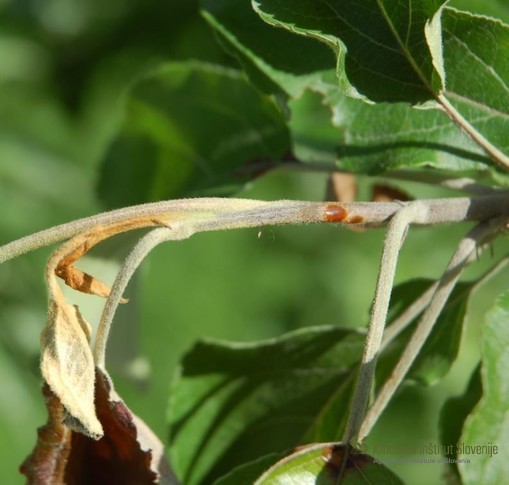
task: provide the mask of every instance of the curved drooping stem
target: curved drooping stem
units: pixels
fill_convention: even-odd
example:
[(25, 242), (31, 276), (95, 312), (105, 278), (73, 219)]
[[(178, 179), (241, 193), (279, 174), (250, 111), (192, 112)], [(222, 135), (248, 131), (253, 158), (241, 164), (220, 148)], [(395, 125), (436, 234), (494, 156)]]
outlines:
[(396, 214), (389, 223), (386, 235), (372, 309), (365, 345), (353, 398), (343, 440), (347, 443), (357, 436), (366, 410), (377, 360), (382, 340), (396, 268), (399, 252), (409, 226), (413, 223), (422, 223), (428, 216), (428, 207), (416, 201), (402, 207)]
[(105, 303), (98, 327), (93, 351), (95, 364), (101, 369), (105, 370), (105, 359), (107, 342), (114, 316), (127, 286), (134, 273), (145, 258), (157, 245), (170, 240), (181, 240), (190, 237), (193, 233), (192, 229), (184, 226), (174, 228), (166, 227), (154, 229), (141, 238), (124, 261), (113, 284), (109, 295)]
[(479, 224), (471, 230), (459, 244), (446, 270), (439, 281), (429, 305), (426, 309), (392, 373), (380, 390), (373, 404), (368, 411), (360, 428), (358, 437), (361, 441), (367, 435), (401, 383), (424, 344), (457, 282), (462, 271), (475, 256), (478, 248), (497, 233), (504, 221), (500, 219), (496, 221), (487, 221)]

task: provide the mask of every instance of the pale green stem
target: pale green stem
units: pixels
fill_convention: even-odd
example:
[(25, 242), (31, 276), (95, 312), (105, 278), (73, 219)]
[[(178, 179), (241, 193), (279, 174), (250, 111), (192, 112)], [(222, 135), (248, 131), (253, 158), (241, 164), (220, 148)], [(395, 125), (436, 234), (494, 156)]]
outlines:
[(93, 351), (95, 364), (101, 369), (105, 369), (105, 359), (107, 342), (111, 327), (112, 322), (118, 306), (128, 284), (134, 273), (146, 256), (158, 245), (166, 241), (186, 239), (192, 235), (192, 229), (184, 226), (172, 228), (167, 227), (154, 229), (140, 239), (123, 263), (112, 286), (110, 293), (105, 303), (98, 327)]
[[(41, 231), (0, 246), (0, 263), (36, 249), (53, 244), (99, 227), (105, 227), (135, 219), (146, 218), (149, 223), (163, 225), (170, 224), (174, 218), (186, 218), (195, 222), (202, 222), (207, 230), (217, 230), (280, 224), (302, 224), (316, 222), (339, 222), (348, 223), (350, 219), (361, 219), (365, 226), (384, 226), (401, 207), (399, 202), (365, 202), (343, 203), (291, 201), (287, 200), (270, 202), (242, 199), (203, 198), (174, 200), (139, 205), (116, 210), (77, 220)], [(474, 220), (478, 221), (509, 214), (509, 193), (498, 193), (472, 198), (455, 198), (420, 200), (428, 209), (428, 218), (422, 223), (430, 225)], [(331, 207), (342, 207), (346, 212), (345, 220), (341, 220), (327, 217), (327, 213)]]
[(431, 331), (456, 283), (462, 271), (471, 259), (472, 255), (486, 239), (494, 235), (501, 227), (500, 219), (496, 224), (492, 221), (483, 222), (470, 231), (460, 243), (447, 268), (440, 280), (436, 290), (430, 303), (423, 315), (392, 373), (377, 395), (375, 401), (366, 414), (358, 435), (360, 441), (368, 435), (372, 427), (390, 400), (411, 366)]
[(402, 207), (390, 221), (387, 229), (372, 309), (364, 350), (346, 428), (343, 439), (344, 443), (349, 443), (358, 434), (366, 409), (371, 389), (375, 369), (384, 330), (399, 252), (409, 226), (413, 223), (421, 223), (428, 218), (428, 208), (417, 200)]

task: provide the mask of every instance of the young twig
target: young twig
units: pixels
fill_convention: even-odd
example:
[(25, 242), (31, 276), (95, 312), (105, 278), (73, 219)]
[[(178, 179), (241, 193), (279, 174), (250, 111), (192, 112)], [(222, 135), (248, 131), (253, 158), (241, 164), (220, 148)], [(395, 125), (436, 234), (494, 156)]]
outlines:
[[(350, 223), (361, 223), (366, 226), (384, 226), (402, 206), (397, 202), (363, 202), (347, 203), (291, 201), (287, 200), (270, 202), (242, 199), (198, 198), (165, 201), (134, 206), (103, 213), (52, 227), (0, 246), (0, 263), (7, 261), (20, 255), (70, 238), (93, 229), (118, 225), (120, 230), (127, 230), (124, 224), (135, 219), (136, 227), (151, 227), (158, 225), (172, 224), (175, 220), (185, 219), (194, 223), (200, 223), (204, 230), (217, 230), (280, 224), (301, 224), (317, 222)], [(474, 220), (478, 221), (509, 214), (509, 193), (504, 192), (471, 198), (457, 198), (420, 200), (428, 209), (428, 218), (422, 223), (430, 225)]]
[[(55, 226), (19, 239), (0, 247), (0, 263), (16, 257), (24, 253), (68, 239), (85, 232), (126, 223), (134, 219), (138, 222), (137, 227), (163, 226), (185, 219), (189, 222), (197, 222), (208, 223), (208, 230), (214, 230), (244, 227), (254, 227), (270, 224), (292, 224), (314, 222), (326, 222), (326, 207), (339, 206), (339, 204), (316, 202), (282, 201), (269, 202), (244, 199), (198, 198), (165, 201), (134, 206), (107, 212)], [(375, 221), (381, 222), (393, 208), (387, 205), (383, 207), (379, 206), (367, 211)], [(464, 201), (466, 207), (469, 201)]]
[(364, 416), (370, 393), (374, 373), (384, 330), (399, 252), (409, 226), (413, 223), (421, 223), (428, 218), (428, 208), (419, 201), (415, 201), (403, 206), (389, 222), (385, 240), (369, 326), (355, 390), (351, 404), (350, 411), (343, 439), (344, 443), (349, 443), (358, 433)]
[(497, 222), (489, 221), (481, 223), (472, 229), (460, 243), (451, 260), (446, 270), (439, 281), (437, 288), (429, 305), (420, 320), (398, 363), (390, 376), (379, 392), (373, 404), (367, 412), (357, 437), (361, 440), (368, 435), (372, 427), (385, 408), (408, 371), (425, 342), (456, 283), (462, 271), (469, 262), (481, 244), (483, 244), (500, 229), (502, 220)]
[(170, 240), (181, 240), (190, 237), (193, 233), (193, 229), (183, 226), (172, 228), (166, 227), (154, 229), (141, 238), (124, 261), (113, 284), (109, 295), (104, 306), (100, 321), (98, 327), (93, 351), (95, 364), (101, 369), (105, 369), (105, 359), (107, 342), (112, 322), (117, 308), (121, 300), (127, 286), (134, 273), (144, 259), (157, 245)]
[[(209, 230), (230, 229), (244, 227), (255, 227), (274, 224), (303, 224), (313, 222), (335, 222), (350, 223), (354, 220), (368, 226), (385, 225), (401, 207), (398, 202), (357, 202), (340, 204), (331, 202), (305, 202), (285, 200), (271, 202), (243, 199), (204, 198), (172, 200), (128, 207), (99, 214), (56, 226), (13, 241), (0, 247), (0, 264), (20, 255), (70, 238), (95, 228), (120, 224), (136, 219), (139, 228), (143, 220), (147, 226), (170, 224), (176, 219), (185, 218), (203, 222)], [(474, 198), (434, 199), (420, 201), (429, 208), (429, 217), (423, 224), (436, 224), (474, 220), (479, 221), (509, 214), (509, 193), (503, 192)], [(327, 212), (335, 208), (344, 210), (343, 219), (336, 217), (327, 217)], [(221, 221), (213, 222), (217, 215), (221, 215)]]
[[(341, 222), (346, 224), (356, 221), (368, 226), (376, 226), (385, 225), (402, 206), (397, 202), (355, 202), (342, 204), (331, 202), (309, 202), (285, 200), (271, 202), (243, 199), (202, 198), (204, 199), (184, 199), (150, 203), (115, 210), (52, 227), (0, 246), (0, 264), (20, 255), (70, 238), (96, 228), (126, 223), (135, 219), (138, 227), (149, 226), (169, 224), (178, 219), (186, 219), (204, 223), (208, 230), (216, 230), (279, 224), (304, 224), (312, 222)], [(423, 224), (439, 224), (448, 222), (479, 221), (509, 214), (509, 193), (503, 192), (472, 198), (462, 197), (450, 199), (429, 199), (420, 201), (429, 208), (429, 216)], [(338, 217), (327, 217), (327, 213), (335, 209), (344, 210), (342, 219)]]

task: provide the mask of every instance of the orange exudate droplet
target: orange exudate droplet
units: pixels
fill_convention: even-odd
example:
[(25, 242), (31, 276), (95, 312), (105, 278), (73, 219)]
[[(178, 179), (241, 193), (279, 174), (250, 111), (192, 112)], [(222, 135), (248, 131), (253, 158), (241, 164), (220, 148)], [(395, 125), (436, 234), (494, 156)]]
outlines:
[(358, 224), (363, 222), (364, 220), (365, 219), (361, 216), (357, 215), (358, 216), (353, 216), (348, 219), (348, 223), (354, 224)]
[(329, 222), (343, 222), (346, 218), (348, 214), (345, 208), (338, 204), (329, 204), (325, 207), (324, 216), (324, 221)]

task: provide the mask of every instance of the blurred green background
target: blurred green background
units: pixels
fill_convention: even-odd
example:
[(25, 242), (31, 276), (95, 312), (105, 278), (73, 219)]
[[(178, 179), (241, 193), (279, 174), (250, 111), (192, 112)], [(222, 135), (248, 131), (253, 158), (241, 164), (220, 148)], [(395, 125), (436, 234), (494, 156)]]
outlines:
[[(199, 15), (196, 1), (58, 0), (0, 0), (0, 244), (41, 229), (104, 210), (96, 194), (101, 158), (121, 121), (123, 92), (134, 78), (166, 60), (200, 59), (233, 66)], [(117, 316), (109, 350), (109, 368), (118, 391), (132, 409), (148, 423), (164, 441), (166, 437), (165, 412), (170, 379), (182, 353), (202, 336), (248, 341), (277, 335), (302, 326), (332, 324), (352, 327), (366, 325), (383, 237), (381, 230), (358, 234), (336, 227), (306, 226), (196, 235), (188, 241), (166, 244), (152, 253), (129, 289), (130, 302)], [(36, 429), (46, 421), (38, 370), (39, 334), (45, 322), (46, 298), (43, 274), (50, 247), (1, 265), (0, 276), (0, 473), (3, 483), (24, 483), (16, 469), (35, 443)], [(437, 416), (444, 399), (462, 391), (476, 363), (478, 337), (484, 312), (504, 286), (504, 274), (487, 284), (471, 301), (466, 337), (460, 356), (448, 377), (432, 389), (406, 387), (395, 399), (374, 432), (373, 441), (387, 433), (407, 433), (410, 428), (416, 440), (437, 442)], [(414, 277), (436, 278), (441, 274), (459, 238), (467, 230), (466, 226), (413, 230), (407, 239), (398, 269), (397, 282)], [(240, 196), (264, 199), (286, 198), (323, 200), (326, 175), (271, 172), (247, 187)], [(95, 252), (84, 264), (87, 270), (111, 283), (118, 263), (133, 240), (127, 236)], [(430, 483), (438, 481), (443, 469), (427, 465), (425, 478), (419, 465), (393, 467), (410, 483)], [(471, 7), (509, 20), (509, 9), (503, 1), (454, 1), (453, 5)], [(69, 293), (91, 324), (98, 319), (102, 300)], [(466, 278), (478, 276), (503, 250), (497, 245), (468, 270)], [(414, 197), (432, 197), (446, 194), (435, 188), (412, 184), (403, 185)], [(360, 179), (360, 198), (367, 198), (372, 180)]]

